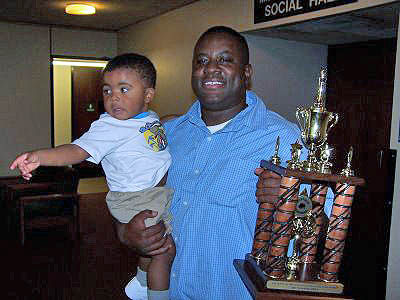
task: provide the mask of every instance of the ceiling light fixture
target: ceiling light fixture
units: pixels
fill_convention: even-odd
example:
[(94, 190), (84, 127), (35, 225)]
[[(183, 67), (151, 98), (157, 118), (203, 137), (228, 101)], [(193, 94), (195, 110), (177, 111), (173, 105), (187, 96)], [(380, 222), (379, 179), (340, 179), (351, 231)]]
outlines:
[(80, 15), (88, 15), (95, 14), (96, 10), (93, 6), (85, 4), (69, 4), (71, 5), (67, 5), (65, 11), (67, 14)]

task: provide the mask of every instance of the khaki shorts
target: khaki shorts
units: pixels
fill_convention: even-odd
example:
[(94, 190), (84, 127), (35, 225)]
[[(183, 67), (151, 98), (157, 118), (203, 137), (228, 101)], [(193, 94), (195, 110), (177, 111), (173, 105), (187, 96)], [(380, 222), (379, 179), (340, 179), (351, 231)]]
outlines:
[(153, 210), (158, 212), (158, 215), (154, 218), (148, 218), (144, 220), (147, 227), (156, 224), (161, 218), (167, 226), (167, 231), (170, 232), (171, 228), (170, 224), (172, 217), (169, 211), (169, 209), (173, 194), (173, 190), (165, 187), (153, 187), (141, 191), (133, 192), (121, 192), (109, 191), (106, 197), (106, 201), (111, 214), (114, 217), (121, 223), (127, 223), (136, 215), (140, 212), (147, 209)]

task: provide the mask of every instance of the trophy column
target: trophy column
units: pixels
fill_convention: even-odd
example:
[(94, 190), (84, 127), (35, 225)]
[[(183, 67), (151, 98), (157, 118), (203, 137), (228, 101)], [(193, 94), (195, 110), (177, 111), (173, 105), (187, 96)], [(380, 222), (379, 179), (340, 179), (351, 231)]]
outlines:
[(355, 191), (355, 186), (345, 183), (337, 183), (335, 191), (335, 198), (331, 213), (325, 246), (324, 254), (322, 262), (322, 267), (319, 276), (320, 279), (327, 282), (338, 282), (338, 274), (346, 237), (351, 215), (351, 208)]
[(300, 280), (312, 280), (309, 275), (312, 271), (312, 264), (315, 263), (315, 257), (317, 252), (318, 236), (320, 235), (321, 229), (323, 222), (324, 206), (328, 187), (322, 184), (314, 184), (311, 186), (310, 199), (311, 203), (314, 204), (312, 208), (312, 214), (315, 216), (316, 222), (315, 234), (309, 238), (302, 239), (300, 246), (300, 265), (299, 276)]
[(300, 183), (298, 178), (292, 177), (282, 177), (278, 200), (275, 209), (275, 213), (272, 227), (272, 231), (268, 249), (268, 252), (266, 262), (265, 271), (271, 278), (283, 278), (285, 274), (285, 259), (291, 237), (291, 231), (290, 222), (293, 218), (296, 207), (298, 192)]
[(273, 215), (275, 211), (275, 203), (271, 200), (263, 202), (259, 201), (259, 205), (255, 230), (251, 255), (259, 262), (265, 258), (266, 248), (270, 239), (271, 235), (271, 228), (273, 219)]

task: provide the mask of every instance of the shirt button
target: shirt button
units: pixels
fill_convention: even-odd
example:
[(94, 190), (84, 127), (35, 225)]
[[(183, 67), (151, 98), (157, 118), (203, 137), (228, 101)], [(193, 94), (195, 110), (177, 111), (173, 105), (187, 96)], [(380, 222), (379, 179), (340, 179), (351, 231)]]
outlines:
[(199, 170), (197, 168), (194, 172), (195, 174), (199, 174)]
[(188, 203), (187, 201), (184, 201), (183, 204), (184, 205), (186, 206)]
[(171, 277), (175, 277), (176, 276), (175, 273), (170, 274), (173, 276)]
[(211, 141), (212, 138), (211, 137), (207, 137), (207, 141)]
[(175, 237), (174, 240), (177, 241), (178, 239), (179, 238)]

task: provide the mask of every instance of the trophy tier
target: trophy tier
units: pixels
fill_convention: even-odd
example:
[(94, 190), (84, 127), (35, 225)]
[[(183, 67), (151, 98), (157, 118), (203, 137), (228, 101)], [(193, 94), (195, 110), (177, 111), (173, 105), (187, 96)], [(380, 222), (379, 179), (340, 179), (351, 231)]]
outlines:
[[(254, 299), (353, 299), (347, 295), (343, 295), (344, 286), (338, 280), (338, 274), (350, 219), (351, 206), (356, 188), (365, 184), (365, 180), (361, 178), (342, 173), (338, 175), (304, 171), (300, 169), (284, 168), (271, 161), (262, 160), (260, 166), (266, 170), (274, 172), (281, 175), (280, 193), (276, 200), (258, 200), (259, 206), (253, 244), (252, 252), (247, 254), (245, 259), (234, 259), (234, 265), (238, 273)], [(323, 209), (328, 188), (332, 188), (335, 195), (329, 222), (324, 230), (322, 218), (325, 214)], [(311, 184), (309, 198), (306, 192), (299, 194), (300, 184)], [(293, 253), (291, 257), (286, 257), (290, 240), (294, 240)], [(318, 246), (320, 254), (320, 262), (316, 260)], [(325, 236), (321, 247), (321, 232)], [(351, 157), (349, 155), (348, 164), (349, 169)], [(298, 208), (307, 208), (303, 210)]]
[(288, 177), (292, 177), (301, 178), (302, 183), (310, 184), (314, 182), (337, 183), (345, 183), (356, 186), (361, 186), (365, 185), (365, 179), (353, 176), (349, 176), (336, 174), (325, 174), (318, 172), (312, 172), (305, 171), (298, 169), (290, 169), (282, 167), (271, 162), (270, 161), (262, 160), (260, 164), (260, 167), (274, 172), (282, 176)]

